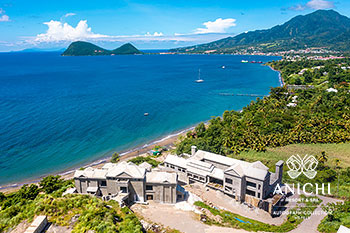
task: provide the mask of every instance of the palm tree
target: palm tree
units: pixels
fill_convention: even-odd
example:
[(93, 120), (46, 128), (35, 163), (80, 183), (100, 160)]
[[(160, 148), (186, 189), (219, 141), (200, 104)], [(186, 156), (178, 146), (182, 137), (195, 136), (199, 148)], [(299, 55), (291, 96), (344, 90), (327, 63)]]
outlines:
[(319, 161), (324, 164), (328, 161), (328, 156), (327, 156), (325, 151), (322, 151), (321, 154), (321, 156), (319, 156)]
[(337, 193), (339, 197), (339, 174), (340, 164), (340, 160), (339, 159), (335, 159), (334, 161), (335, 163), (335, 167), (337, 170)]

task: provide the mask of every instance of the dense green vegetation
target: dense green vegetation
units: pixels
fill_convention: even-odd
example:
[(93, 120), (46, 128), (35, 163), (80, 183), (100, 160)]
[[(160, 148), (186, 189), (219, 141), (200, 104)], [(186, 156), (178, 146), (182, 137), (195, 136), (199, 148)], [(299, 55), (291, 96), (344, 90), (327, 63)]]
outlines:
[[(200, 149), (206, 150), (224, 155), (237, 154), (250, 149), (257, 151), (266, 151), (266, 147), (276, 147), (300, 143), (340, 143), (350, 141), (350, 94), (347, 89), (340, 89), (338, 93), (327, 92), (319, 89), (301, 90), (297, 91), (293, 94), (288, 92), (287, 88), (273, 88), (270, 93), (270, 96), (257, 100), (244, 108), (242, 112), (230, 111), (225, 111), (222, 118), (218, 117), (210, 120), (207, 128), (203, 124), (199, 124), (193, 132), (189, 132), (187, 136), (177, 145), (176, 153), (189, 153), (191, 145), (195, 145)], [(298, 97), (296, 107), (287, 107), (293, 100), (294, 95)]]
[(6, 195), (0, 193), (0, 202), (1, 206), (0, 215), (0, 232), (6, 231), (10, 228), (14, 227), (24, 220), (32, 221), (36, 215), (47, 215), (50, 222), (59, 225), (72, 227), (74, 232), (84, 232), (91, 230), (98, 232), (122, 232), (126, 233), (133, 232), (142, 232), (142, 227), (136, 216), (127, 208), (120, 208), (117, 202), (113, 201), (105, 202), (98, 198), (87, 195), (73, 194), (62, 196), (62, 192), (67, 188), (73, 186), (72, 181), (65, 181), (57, 177), (51, 176), (43, 179), (40, 183), (41, 188), (34, 184), (27, 186), (23, 186), (19, 191)]
[(314, 60), (309, 60), (291, 61), (285, 60), (272, 62), (268, 64), (275, 69), (281, 71), (282, 77), (286, 83), (290, 84), (303, 85), (313, 85), (318, 86), (322, 84), (326, 87), (332, 87), (335, 85), (338, 87), (347, 87), (350, 82), (350, 58), (345, 58), (343, 59), (337, 59), (324, 61)]
[[(228, 227), (243, 229), (248, 231), (252, 231), (277, 232), (287, 232), (292, 230), (296, 228), (304, 219), (308, 218), (311, 214), (322, 201), (316, 197), (306, 197), (302, 195), (298, 203), (299, 205), (295, 207), (290, 210), (286, 221), (281, 225), (272, 225), (268, 224), (241, 216), (237, 214), (227, 211), (221, 210), (211, 207), (204, 203), (198, 201), (194, 203), (194, 204), (202, 208), (208, 209), (214, 216), (220, 215), (222, 219), (221, 223), (217, 222), (213, 219), (209, 219), (206, 223)], [(244, 221), (244, 223), (236, 219), (237, 218)]]
[[(189, 153), (191, 145), (195, 145), (200, 149), (206, 150), (232, 157), (249, 161), (260, 160), (274, 170), (274, 164), (281, 159), (285, 160), (292, 154), (299, 154), (303, 156), (307, 153), (317, 156), (319, 163), (317, 167), (317, 176), (311, 181), (303, 175), (292, 181), (284, 172), (283, 180), (288, 183), (301, 182), (331, 183), (331, 191), (332, 195), (346, 199), (350, 198), (350, 162), (348, 154), (350, 138), (350, 93), (349, 88), (350, 74), (347, 68), (350, 64), (349, 58), (325, 61), (311, 61), (307, 60), (295, 61), (276, 61), (269, 64), (275, 69), (280, 70), (286, 84), (304, 84), (315, 86), (306, 90), (290, 90), (285, 87), (272, 88), (269, 96), (252, 102), (240, 112), (232, 111), (226, 111), (223, 116), (211, 119), (207, 126), (202, 123), (180, 140), (176, 149), (176, 154)], [(332, 209), (334, 213), (327, 216), (318, 227), (321, 232), (336, 232), (340, 225), (350, 226), (349, 202), (347, 201), (343, 204), (331, 204), (324, 208)], [(243, 224), (231, 218), (232, 226), (254, 231), (260, 230), (277, 232), (290, 230), (296, 226), (289, 223), (290, 215), (288, 221), (279, 228), (275, 226), (261, 225), (257, 223), (251, 224)], [(223, 218), (225, 224), (230, 223), (220, 211), (212, 214), (220, 214)], [(325, 90), (330, 87), (336, 88), (337, 92), (329, 92)], [(296, 106), (287, 105), (293, 102)], [(242, 218), (245, 222), (250, 220)]]
[(112, 157), (110, 161), (110, 162), (115, 163), (119, 162), (120, 158), (120, 155), (119, 154), (115, 152), (116, 153), (113, 153)]
[(270, 29), (264, 30), (258, 30), (240, 34), (234, 37), (230, 37), (209, 43), (205, 44), (182, 48), (171, 50), (178, 52), (187, 52), (191, 53), (202, 52), (208, 50), (217, 50), (217, 52), (225, 52), (230, 53), (253, 47), (253, 50), (265, 52), (283, 51), (303, 49), (313, 47), (323, 47), (340, 51), (349, 51), (350, 39), (350, 19), (332, 10), (319, 10), (304, 16), (299, 15), (295, 17), (282, 25), (278, 25)]
[(142, 164), (140, 163), (146, 162), (150, 164), (154, 168), (156, 167), (161, 163), (153, 159), (149, 156), (145, 157), (141, 156), (137, 156), (139, 157), (136, 157), (132, 159), (128, 160), (128, 162), (132, 162), (137, 165)]
[(71, 43), (68, 48), (64, 51), (62, 55), (65, 56), (86, 56), (107, 55), (119, 55), (138, 54), (142, 54), (142, 52), (140, 51), (131, 44), (129, 43), (123, 45), (116, 49), (112, 50), (107, 50), (88, 42), (81, 41), (77, 41), (72, 43)]
[[(287, 145), (345, 143), (350, 141), (350, 94), (349, 89), (342, 79), (334, 78), (342, 75), (345, 71), (341, 69), (335, 69), (340, 65), (347, 65), (350, 60), (347, 59), (328, 61), (277, 61), (272, 63), (274, 68), (281, 70), (287, 84), (292, 80), (287, 78), (306, 67), (323, 66), (328, 75), (322, 78), (328, 82), (325, 87), (321, 85), (309, 90), (288, 90), (284, 87), (271, 89), (270, 96), (257, 100), (244, 108), (242, 112), (226, 111), (222, 118), (218, 117), (210, 120), (208, 126), (201, 123), (177, 144), (176, 154), (189, 153), (191, 145), (195, 145), (200, 149), (206, 150), (240, 159), (253, 161), (260, 160), (273, 169), (276, 162), (281, 159), (285, 160), (295, 152), (284, 151), (276, 155), (266, 151), (275, 148), (280, 148)], [(331, 183), (332, 194), (341, 197), (349, 197), (350, 169), (343, 169), (349, 166), (350, 162), (347, 156), (340, 154), (335, 154), (329, 159), (328, 154), (328, 147), (323, 151), (309, 150), (309, 153), (319, 157), (318, 175), (314, 178), (314, 182)], [(296, 180), (292, 181), (285, 175), (284, 182), (304, 182), (305, 177), (301, 176)], [(327, 87), (336, 87), (339, 92), (326, 92)], [(340, 159), (340, 164), (336, 165), (335, 159)], [(296, 107), (286, 105), (294, 102)], [(304, 156), (305, 152), (300, 150), (300, 154)]]
[(322, 207), (323, 211), (324, 211), (329, 214), (323, 219), (318, 227), (318, 231), (330, 233), (331, 232), (337, 232), (340, 226), (340, 225), (344, 225), (346, 227), (350, 228), (350, 201), (346, 201), (343, 203), (340, 202), (336, 203), (329, 203), (325, 206)]

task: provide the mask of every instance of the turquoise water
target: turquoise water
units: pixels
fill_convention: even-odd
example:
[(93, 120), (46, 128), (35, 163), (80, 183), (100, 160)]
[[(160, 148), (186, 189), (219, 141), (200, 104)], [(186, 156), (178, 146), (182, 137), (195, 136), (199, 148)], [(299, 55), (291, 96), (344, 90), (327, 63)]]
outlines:
[[(230, 109), (239, 110), (256, 98), (247, 96), (220, 96), (221, 92), (240, 93), (268, 94), (270, 87), (280, 86), (278, 73), (260, 64), (242, 64), (241, 59), (268, 61), (280, 58), (274, 57), (258, 57), (223, 55), (153, 55), (131, 56), (69, 57), (63, 57), (56, 53), (1, 53), (0, 58), (0, 185), (33, 179), (42, 175), (62, 171), (107, 156), (114, 151), (121, 152), (144, 144), (192, 126), (197, 123), (222, 114), (224, 110)], [(194, 83), (198, 75), (198, 69), (201, 69), (201, 76), (205, 83)], [(143, 116), (145, 112), (149, 113), (148, 117)]]

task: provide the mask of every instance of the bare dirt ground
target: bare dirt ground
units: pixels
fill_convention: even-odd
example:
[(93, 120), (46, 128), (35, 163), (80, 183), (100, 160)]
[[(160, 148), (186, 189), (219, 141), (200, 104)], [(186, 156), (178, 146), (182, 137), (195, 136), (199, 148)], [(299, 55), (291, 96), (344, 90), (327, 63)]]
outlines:
[[(185, 233), (232, 233), (230, 232), (242, 233), (249, 232), (244, 230), (207, 225), (200, 221), (199, 213), (197, 214), (192, 211), (186, 211), (175, 207), (174, 205), (151, 202), (149, 205), (136, 205), (132, 206), (132, 210), (143, 217), (145, 220), (178, 230)], [(196, 187), (186, 187), (186, 190), (197, 195), (200, 198), (205, 201), (209, 201), (215, 206), (241, 215), (246, 217), (270, 224), (281, 225), (286, 219), (286, 215), (277, 218), (273, 218), (265, 211), (258, 209), (251, 209), (245, 205), (237, 203), (236, 201), (221, 193), (210, 189), (208, 191), (202, 186), (197, 184)], [(323, 210), (318, 206), (309, 218), (304, 220), (298, 227), (290, 232), (293, 233), (317, 233), (317, 227), (326, 214), (320, 210)], [(324, 201), (320, 204), (326, 204), (330, 202), (337, 202), (341, 200), (327, 197), (317, 196)], [(294, 207), (294, 203), (292, 203), (286, 207)], [(293, 198), (297, 198), (297, 196), (293, 196)]]
[(199, 215), (191, 211), (185, 211), (176, 209), (174, 205), (157, 203), (150, 201), (149, 205), (145, 205), (137, 204), (131, 207), (133, 211), (140, 215), (144, 217), (145, 220), (163, 225), (180, 231), (186, 233), (216, 233), (220, 232), (225, 233), (243, 233), (247, 231), (221, 227), (207, 225), (199, 221)]
[(270, 224), (280, 225), (286, 220), (286, 216), (277, 217), (273, 218), (269, 213), (263, 210), (256, 208), (253, 209), (248, 207), (248, 206), (240, 203), (228, 196), (219, 191), (217, 191), (210, 189), (206, 189), (203, 185), (199, 184), (195, 184), (191, 185), (184, 186), (186, 190), (197, 195), (202, 199), (207, 201), (220, 209), (224, 209), (242, 216)]

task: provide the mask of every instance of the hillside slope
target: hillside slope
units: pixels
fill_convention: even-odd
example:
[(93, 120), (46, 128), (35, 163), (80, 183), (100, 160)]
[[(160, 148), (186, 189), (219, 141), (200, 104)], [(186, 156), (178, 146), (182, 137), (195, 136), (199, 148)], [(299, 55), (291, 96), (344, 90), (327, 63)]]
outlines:
[(261, 51), (278, 51), (294, 49), (302, 49), (308, 47), (325, 47), (329, 49), (348, 51), (350, 50), (350, 19), (333, 10), (319, 10), (310, 14), (297, 16), (285, 23), (266, 30), (258, 30), (240, 34), (234, 37), (228, 37), (220, 40), (205, 44), (182, 48), (175, 49), (172, 51), (183, 52), (198, 52), (208, 50), (228, 51), (238, 49), (247, 48), (252, 46)]

